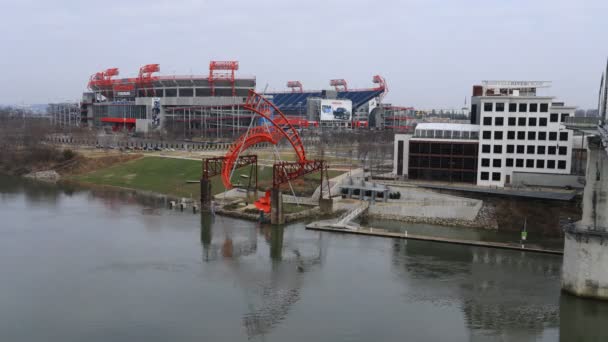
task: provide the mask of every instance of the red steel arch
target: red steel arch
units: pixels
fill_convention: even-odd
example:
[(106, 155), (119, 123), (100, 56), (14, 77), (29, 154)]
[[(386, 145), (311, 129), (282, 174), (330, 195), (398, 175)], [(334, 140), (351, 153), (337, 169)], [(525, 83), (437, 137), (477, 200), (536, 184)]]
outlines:
[[(303, 165), (306, 161), (306, 154), (304, 146), (297, 131), (291, 124), (287, 118), (274, 104), (264, 97), (250, 89), (244, 108), (257, 114), (266, 119), (273, 125), (269, 127), (261, 126), (257, 126), (252, 128), (247, 132), (236, 140), (231, 146), (225, 156), (225, 160), (222, 170), (222, 180), (226, 189), (232, 188), (230, 178), (234, 164), (241, 152), (258, 143), (267, 142), (274, 144), (278, 143), (280, 139), (286, 138), (292, 146), (297, 156), (297, 161)], [(272, 113), (280, 117), (271, 118)]]

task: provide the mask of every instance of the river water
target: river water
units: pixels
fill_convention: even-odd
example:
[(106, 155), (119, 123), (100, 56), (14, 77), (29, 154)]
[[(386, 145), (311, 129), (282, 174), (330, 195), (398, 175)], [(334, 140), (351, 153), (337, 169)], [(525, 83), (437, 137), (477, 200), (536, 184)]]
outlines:
[(306, 231), (302, 223), (276, 228), (219, 216), (215, 218), (166, 210), (163, 200), (143, 198), (129, 192), (95, 191), (30, 183), (0, 176), (0, 341), (380, 341), (608, 341), (608, 304), (580, 299), (560, 293), (561, 258), (555, 256), (414, 241), (406, 241)]

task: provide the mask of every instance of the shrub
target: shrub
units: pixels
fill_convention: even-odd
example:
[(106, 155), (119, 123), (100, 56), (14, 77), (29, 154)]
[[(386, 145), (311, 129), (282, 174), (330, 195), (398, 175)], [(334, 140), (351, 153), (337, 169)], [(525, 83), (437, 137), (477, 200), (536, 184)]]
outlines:
[(76, 155), (76, 154), (73, 150), (69, 149), (64, 149), (62, 153), (63, 159), (65, 161), (73, 159)]

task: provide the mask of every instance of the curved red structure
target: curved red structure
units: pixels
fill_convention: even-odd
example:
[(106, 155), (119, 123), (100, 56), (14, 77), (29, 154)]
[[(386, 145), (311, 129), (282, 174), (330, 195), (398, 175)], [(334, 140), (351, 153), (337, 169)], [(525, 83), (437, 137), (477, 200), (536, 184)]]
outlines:
[(247, 132), (236, 140), (229, 149), (226, 155), (222, 170), (222, 181), (226, 189), (232, 188), (230, 178), (234, 164), (241, 152), (256, 144), (266, 142), (276, 144), (283, 138), (287, 139), (296, 153), (298, 162), (302, 164), (306, 163), (306, 155), (304, 146), (295, 128), (283, 113), (272, 103), (264, 97), (250, 89), (244, 108), (253, 112), (267, 120), (272, 126), (257, 126), (253, 127)]

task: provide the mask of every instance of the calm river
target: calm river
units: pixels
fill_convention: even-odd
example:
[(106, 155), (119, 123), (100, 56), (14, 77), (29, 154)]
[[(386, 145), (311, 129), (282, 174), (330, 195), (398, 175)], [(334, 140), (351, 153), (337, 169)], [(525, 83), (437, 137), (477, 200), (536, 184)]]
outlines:
[(0, 341), (301, 341), (608, 341), (608, 304), (574, 298), (560, 293), (560, 257), (519, 252), (306, 231), (300, 222), (280, 229), (219, 216), (215, 218), (166, 210), (162, 200), (140, 198), (132, 193), (82, 190), (31, 183), (0, 176)]

